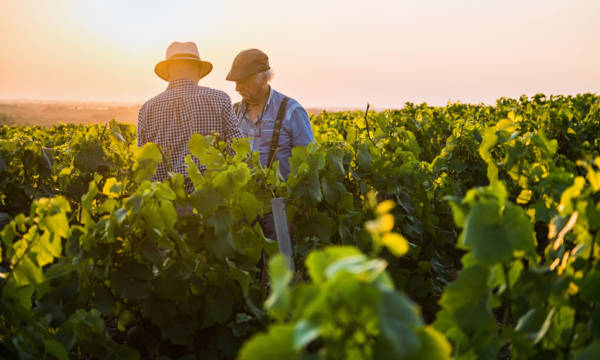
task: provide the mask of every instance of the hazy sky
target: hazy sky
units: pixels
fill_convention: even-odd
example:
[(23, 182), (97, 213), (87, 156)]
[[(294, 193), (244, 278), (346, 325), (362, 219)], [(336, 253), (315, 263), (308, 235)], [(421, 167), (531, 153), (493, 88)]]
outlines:
[(272, 86), (308, 106), (365, 106), (368, 101), (376, 107), (401, 107), (406, 100), (440, 105), (450, 101), (491, 103), (500, 96), (515, 97), (543, 92), (549, 94), (600, 93), (600, 0), (499, 0), (341, 1), (313, 0), (295, 1), (239, 0), (186, 1), (66, 0), (0, 0), (0, 99), (84, 100), (97, 101), (143, 101), (164, 90), (167, 84), (153, 73), (154, 65), (164, 58), (167, 46), (173, 41), (195, 41), (202, 58), (213, 63), (214, 69), (200, 84), (225, 90), (235, 100), (239, 99), (232, 83), (224, 80), (234, 57), (240, 50), (255, 47), (267, 52), (276, 75)]

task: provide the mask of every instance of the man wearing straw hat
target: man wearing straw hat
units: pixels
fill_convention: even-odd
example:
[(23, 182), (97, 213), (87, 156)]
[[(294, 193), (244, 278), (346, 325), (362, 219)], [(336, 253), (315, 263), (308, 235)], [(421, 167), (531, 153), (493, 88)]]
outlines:
[[(196, 44), (192, 42), (174, 42), (167, 48), (166, 59), (156, 65), (154, 71), (162, 79), (169, 82), (167, 89), (144, 104), (139, 111), (137, 129), (138, 147), (150, 142), (158, 144), (163, 152), (163, 161), (158, 167), (153, 179), (160, 181), (168, 179), (168, 172), (176, 172), (186, 175), (185, 156), (189, 154), (188, 143), (193, 133), (208, 135), (218, 133), (226, 140), (241, 137), (241, 131), (233, 111), (230, 98), (225, 92), (198, 85), (199, 80), (212, 71), (212, 63), (201, 60)], [(190, 180), (186, 179), (185, 187), (188, 194), (194, 190)], [(197, 167), (204, 169), (194, 156)]]

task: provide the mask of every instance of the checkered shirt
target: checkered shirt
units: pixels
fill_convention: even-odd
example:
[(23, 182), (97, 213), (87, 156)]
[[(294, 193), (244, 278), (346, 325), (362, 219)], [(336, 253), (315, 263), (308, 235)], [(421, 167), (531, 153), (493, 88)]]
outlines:
[[(160, 146), (163, 153), (163, 159), (152, 179), (156, 181), (162, 181), (168, 178), (168, 172), (172, 171), (187, 175), (186, 165), (184, 159), (189, 152), (188, 144), (192, 134), (197, 133), (204, 135), (218, 133), (226, 140), (242, 137), (238, 121), (233, 111), (230, 98), (225, 92), (197, 85), (193, 80), (181, 79), (170, 82), (166, 90), (148, 101), (142, 106), (139, 112), (137, 128), (137, 146), (142, 146), (146, 143), (151, 142)], [(190, 180), (186, 180), (186, 192), (194, 191)], [(198, 159), (192, 156), (193, 160), (200, 169), (204, 170)]]

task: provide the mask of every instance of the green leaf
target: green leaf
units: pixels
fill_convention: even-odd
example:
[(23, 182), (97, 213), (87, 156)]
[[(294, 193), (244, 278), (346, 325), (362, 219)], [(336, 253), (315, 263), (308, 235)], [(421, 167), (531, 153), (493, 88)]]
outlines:
[(242, 289), (243, 295), (247, 297), (249, 294), (250, 280), (250, 276), (248, 272), (240, 269), (233, 262), (226, 258), (226, 262), (230, 270), (231, 275), (239, 284)]
[(591, 303), (600, 303), (600, 271), (593, 271), (588, 273), (585, 278), (581, 286), (581, 294), (583, 299)]
[(112, 272), (110, 278), (113, 289), (124, 298), (131, 300), (139, 300), (147, 297), (150, 293), (150, 281), (153, 276), (150, 268), (143, 264), (131, 262), (125, 262), (120, 268)]
[(273, 325), (266, 334), (260, 334), (255, 336), (243, 345), (237, 360), (293, 360), (297, 359), (297, 353), (294, 349), (294, 326), (290, 324), (288, 325)]
[(522, 251), (531, 257), (535, 256), (536, 247), (535, 236), (533, 230), (533, 226), (523, 208), (512, 204), (506, 204), (503, 214), (503, 222), (507, 237), (512, 247), (513, 251)]
[(362, 254), (356, 248), (348, 246), (331, 246), (333, 247), (328, 247), (323, 250), (315, 250), (310, 253), (306, 260), (306, 267), (311, 278), (314, 283), (321, 283), (326, 281), (326, 277), (325, 272), (329, 265), (343, 258), (356, 256)]
[(293, 340), (294, 344), (294, 350), (297, 351), (301, 350), (303, 348), (318, 337), (321, 331), (321, 327), (305, 319), (299, 321), (296, 325), (294, 329), (294, 336)]
[(94, 290), (94, 295), (92, 299), (92, 303), (94, 307), (101, 311), (103, 315), (107, 316), (111, 313), (115, 305), (115, 301), (113, 296), (111, 292), (103, 285), (98, 285)]
[(370, 153), (368, 145), (363, 143), (358, 146), (358, 156), (357, 161), (359, 168), (363, 171), (367, 171), (371, 170), (372, 166), (372, 160), (373, 162), (372, 156)]
[(574, 358), (576, 360), (595, 360), (600, 359), (600, 341), (595, 341), (589, 345), (581, 351), (576, 354)]
[(407, 360), (419, 360), (423, 359), (432, 360), (448, 360), (452, 359), (452, 348), (447, 339), (433, 328), (429, 326), (417, 329), (421, 345), (418, 351), (405, 358)]
[(250, 179), (250, 170), (245, 163), (239, 163), (239, 164), (230, 166), (224, 171), (219, 172), (214, 178), (213, 183), (216, 190), (220, 192), (224, 196), (229, 198), (245, 185)]
[(192, 205), (200, 214), (207, 215), (214, 212), (218, 207), (225, 204), (225, 200), (222, 195), (218, 192), (212, 189), (206, 187), (202, 187), (193, 193), (190, 198), (190, 202)]
[(162, 156), (158, 145), (151, 143), (146, 143), (144, 146), (134, 149), (134, 164), (133, 169), (135, 173), (135, 181), (139, 184), (146, 180), (150, 180), (162, 160)]
[(216, 323), (219, 324), (227, 324), (230, 320), (233, 310), (235, 304), (232, 292), (227, 288), (213, 288), (207, 295), (206, 303), (203, 309), (204, 310), (203, 319), (204, 321), (202, 325), (206, 327), (210, 326)]
[(251, 144), (248, 140), (244, 139), (234, 139), (232, 146), (232, 148), (235, 153), (235, 159), (239, 161), (242, 161), (248, 158), (251, 152)]
[(499, 203), (476, 203), (471, 209), (467, 217), (462, 240), (462, 244), (472, 251), (477, 261), (482, 264), (489, 266), (511, 259), (515, 251), (522, 251), (531, 256), (535, 256), (535, 239), (532, 225), (524, 211), (520, 207), (510, 204), (506, 204), (502, 212)]
[(97, 184), (95, 181), (91, 181), (88, 186), (88, 192), (82, 196), (81, 201), (81, 205), (83, 209), (90, 213), (92, 212), (92, 205), (94, 201), (94, 200), (98, 193)]
[(290, 302), (291, 300), (288, 285), (292, 279), (292, 273), (289, 268), (285, 263), (285, 258), (278, 254), (269, 261), (269, 272), (271, 287), (271, 292), (265, 303), (265, 307), (273, 317), (280, 320), (284, 318), (289, 308)]
[(371, 282), (378, 278), (382, 274), (383, 274), (387, 265), (387, 262), (381, 259), (368, 260), (363, 254), (355, 256), (343, 258), (329, 265), (325, 271), (325, 274), (328, 279), (333, 279), (340, 273), (347, 273), (359, 275), (365, 281)]
[(119, 315), (117, 324), (119, 331), (124, 332), (127, 330), (127, 326), (135, 321), (136, 319), (135, 315), (130, 311), (128, 310), (123, 310)]
[(177, 212), (172, 202), (168, 200), (162, 200), (160, 203), (160, 213), (163, 220), (165, 224), (167, 229), (173, 229), (178, 219)]
[(48, 339), (44, 341), (44, 346), (46, 353), (47, 353), (55, 357), (60, 360), (67, 360), (69, 359), (67, 351), (63, 345), (59, 342), (53, 339)]
[(346, 174), (343, 163), (343, 160), (345, 153), (342, 149), (336, 149), (331, 150), (327, 152), (327, 165), (330, 170), (337, 176), (345, 176)]
[(102, 193), (112, 198), (117, 198), (123, 187), (122, 183), (119, 183), (116, 178), (113, 177), (107, 178), (103, 187)]
[(41, 148), (40, 165), (40, 175), (46, 177), (52, 174), (52, 167), (54, 159), (54, 149), (42, 146)]
[(13, 277), (4, 285), (2, 293), (2, 298), (9, 298), (14, 300), (15, 304), (28, 311), (32, 310), (32, 297), (35, 291), (37, 286), (30, 285), (24, 286), (19, 286), (16, 282)]
[(120, 130), (120, 128), (118, 124), (115, 119), (111, 119), (109, 123), (109, 127), (111, 131), (112, 136), (118, 141), (123, 143), (127, 143), (123, 136)]
[(115, 358), (121, 360), (138, 360), (140, 359), (140, 355), (138, 351), (137, 350), (130, 347), (118, 344), (115, 344), (111, 346), (113, 346), (113, 350), (115, 355)]
[(574, 179), (573, 184), (562, 193), (560, 203), (560, 209), (561, 214), (569, 214), (573, 211), (573, 207), (572, 200), (575, 198), (579, 197), (585, 185), (585, 178), (579, 176)]
[(91, 173), (110, 168), (113, 164), (108, 159), (103, 147), (98, 143), (84, 143), (73, 159), (73, 165), (83, 173)]
[(116, 221), (117, 225), (121, 225), (126, 218), (128, 213), (126, 209), (124, 208), (118, 208), (120, 209), (115, 210), (112, 215)]
[(354, 127), (350, 127), (346, 129), (346, 141), (351, 144), (355, 142), (357, 139), (357, 129)]
[(495, 183), (498, 179), (498, 170), (495, 159), (492, 156), (490, 151), (493, 146), (495, 146), (498, 140), (498, 137), (496, 133), (496, 129), (492, 128), (487, 128), (481, 142), (479, 149), (479, 153), (482, 159), (486, 162), (488, 166), (487, 173), (488, 179), (491, 184)]
[(189, 142), (188, 147), (192, 155), (199, 159), (201, 163), (208, 166), (213, 168), (217, 168), (224, 164), (224, 158), (220, 151), (216, 149), (211, 145), (213, 141), (214, 137), (212, 136), (204, 136), (196, 133), (192, 135)]
[(18, 263), (13, 271), (13, 275), (16, 281), (17, 286), (33, 285), (42, 284), (45, 280), (42, 270), (36, 263), (35, 259), (31, 258), (36, 254), (29, 253), (24, 255)]
[(472, 267), (466, 268), (460, 271), (458, 278), (447, 286), (441, 298), (440, 303), (443, 309), (438, 314), (436, 322), (434, 325), (437, 329), (443, 332), (451, 330), (446, 328), (446, 324), (439, 322), (439, 320), (447, 318), (452, 322), (452, 326), (458, 326), (463, 332), (469, 336), (477, 334), (483, 336), (491, 332), (495, 331), (495, 322), (489, 302), (490, 296), (490, 291), (487, 286), (490, 274), (489, 268), (477, 265)]
[(31, 249), (32, 251), (37, 253), (37, 261), (40, 266), (44, 266), (52, 262), (56, 258), (60, 257), (62, 250), (62, 244), (60, 236), (53, 235), (48, 232), (44, 232), (42, 236), (40, 236), (36, 246), (32, 246)]
[(208, 150), (212, 141), (210, 136), (204, 136), (200, 134), (196, 133), (191, 136), (188, 146), (190, 153), (197, 158), (200, 159), (203, 154)]
[(243, 192), (240, 196), (240, 206), (245, 216), (248, 221), (253, 221), (257, 217), (259, 213), (262, 213), (263, 209), (263, 204), (251, 193), (247, 192)]
[(69, 223), (65, 213), (59, 213), (54, 215), (43, 218), (41, 222), (40, 221), (40, 226), (45, 228), (49, 230), (53, 234), (57, 236), (62, 238), (66, 238), (68, 234), (69, 230)]
[(554, 307), (547, 313), (542, 309), (532, 309), (520, 318), (515, 329), (517, 331), (525, 333), (528, 339), (530, 339), (535, 344), (542, 340), (546, 334), (551, 324), (552, 318), (556, 309)]
[(209, 250), (217, 257), (221, 259), (232, 256), (235, 252), (235, 248), (231, 231), (234, 219), (230, 210), (226, 207), (220, 207), (215, 214), (206, 219), (206, 224), (214, 228), (214, 238), (206, 244)]
[(472, 251), (475, 257), (480, 263), (492, 265), (499, 262), (510, 259), (512, 255), (512, 249), (505, 233), (500, 212), (500, 206), (494, 203), (488, 204), (477, 203), (472, 208), (467, 218), (462, 239), (466, 247)]
[(416, 327), (423, 325), (415, 306), (407, 297), (394, 291), (384, 291), (380, 302), (377, 309), (380, 325), (381, 333), (392, 345), (396, 355), (402, 357), (407, 356), (414, 352), (422, 345), (419, 336), (416, 332)]

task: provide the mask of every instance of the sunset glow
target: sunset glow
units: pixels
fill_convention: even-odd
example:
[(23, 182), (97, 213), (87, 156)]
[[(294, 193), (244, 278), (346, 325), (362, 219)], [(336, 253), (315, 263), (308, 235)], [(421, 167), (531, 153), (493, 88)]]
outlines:
[(559, 1), (368, 1), (308, 1), (291, 3), (270, 1), (68, 1), (5, 0), (0, 3), (0, 99), (34, 99), (141, 102), (164, 89), (166, 84), (153, 73), (153, 66), (163, 58), (167, 46), (173, 41), (195, 41), (203, 58), (214, 64), (214, 71), (201, 81), (201, 85), (223, 89), (235, 100), (239, 98), (232, 83), (224, 81), (234, 56), (242, 49), (254, 47), (264, 50), (269, 56), (276, 75), (273, 84), (307, 106), (363, 107), (368, 101), (378, 107), (400, 107), (406, 101), (444, 104), (448, 101), (490, 102), (502, 96), (518, 97), (522, 94), (600, 92), (600, 2), (593, 0)]

